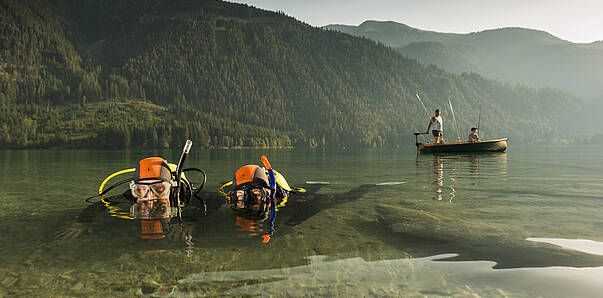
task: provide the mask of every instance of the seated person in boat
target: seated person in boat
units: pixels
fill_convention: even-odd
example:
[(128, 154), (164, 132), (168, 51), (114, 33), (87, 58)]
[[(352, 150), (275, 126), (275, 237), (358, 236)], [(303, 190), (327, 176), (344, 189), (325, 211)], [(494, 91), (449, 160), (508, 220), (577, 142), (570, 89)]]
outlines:
[(471, 142), (479, 142), (479, 138), (477, 134), (477, 128), (473, 127), (472, 129), (471, 127), (471, 132), (468, 137), (468, 141)]
[(427, 129), (427, 133), (429, 133), (431, 127), (431, 132), (434, 137), (434, 144), (438, 144), (442, 135), (443, 130), (442, 129), (443, 125), (443, 121), (440, 115), (440, 110), (436, 108), (435, 112), (435, 116), (431, 116), (430, 122)]

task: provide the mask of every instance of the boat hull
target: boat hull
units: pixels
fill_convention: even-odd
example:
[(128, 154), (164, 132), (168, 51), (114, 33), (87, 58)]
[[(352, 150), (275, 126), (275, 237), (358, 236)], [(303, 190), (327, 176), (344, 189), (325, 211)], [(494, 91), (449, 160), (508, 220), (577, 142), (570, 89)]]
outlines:
[(504, 152), (507, 147), (508, 138), (503, 138), (501, 139), (489, 140), (477, 142), (468, 142), (464, 141), (460, 142), (452, 142), (435, 145), (431, 144), (418, 144), (417, 149), (422, 153), (445, 153), (468, 152)]

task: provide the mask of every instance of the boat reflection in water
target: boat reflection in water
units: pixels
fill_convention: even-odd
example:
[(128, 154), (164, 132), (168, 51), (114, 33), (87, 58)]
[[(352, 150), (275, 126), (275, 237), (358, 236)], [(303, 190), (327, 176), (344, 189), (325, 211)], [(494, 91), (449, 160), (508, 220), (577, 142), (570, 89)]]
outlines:
[[(430, 171), (432, 189), (430, 189), (432, 199), (438, 201), (446, 200), (452, 202), (458, 194), (455, 186), (457, 183), (465, 188), (469, 186), (473, 188), (479, 188), (480, 182), (483, 178), (488, 178), (494, 175), (506, 179), (507, 169), (507, 154), (503, 152), (497, 152), (495, 153), (448, 154), (421, 155), (417, 155), (417, 174), (420, 175), (426, 170)], [(486, 174), (480, 174), (480, 168), (484, 168)], [(470, 182), (460, 181), (470, 179)], [(485, 175), (488, 177), (480, 177), (480, 175)]]
[[(443, 179), (444, 177), (444, 165), (443, 160), (441, 156), (434, 156), (433, 163), (433, 173), (434, 181), (431, 183), (436, 186), (435, 187), (434, 189), (435, 195), (433, 196), (433, 200), (437, 200), (439, 201), (443, 199), (442, 194), (442, 188), (444, 185)], [(450, 199), (451, 201), (452, 199), (452, 195)]]

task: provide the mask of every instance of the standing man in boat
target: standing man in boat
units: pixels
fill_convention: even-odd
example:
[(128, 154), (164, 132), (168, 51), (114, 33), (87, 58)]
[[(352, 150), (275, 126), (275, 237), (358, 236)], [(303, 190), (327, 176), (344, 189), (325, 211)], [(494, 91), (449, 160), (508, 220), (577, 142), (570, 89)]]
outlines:
[(442, 135), (443, 129), (442, 131), (443, 123), (442, 118), (441, 118), (439, 109), (435, 109), (435, 116), (431, 116), (430, 122), (427, 129), (427, 133), (429, 133), (431, 127), (431, 131), (434, 137), (434, 145), (439, 143), (440, 142), (440, 138)]

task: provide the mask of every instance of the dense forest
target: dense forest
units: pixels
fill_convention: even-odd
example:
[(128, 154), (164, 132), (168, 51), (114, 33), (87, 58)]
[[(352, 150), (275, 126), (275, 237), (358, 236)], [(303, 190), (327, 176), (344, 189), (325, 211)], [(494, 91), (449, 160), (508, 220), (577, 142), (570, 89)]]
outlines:
[(462, 137), (466, 136), (470, 127), (476, 125), (481, 105), (481, 131), (487, 137), (510, 137), (513, 142), (549, 143), (570, 141), (579, 127), (571, 120), (587, 111), (581, 99), (556, 89), (537, 89), (488, 80), (474, 73), (454, 74), (404, 58), (389, 47), (370, 40), (307, 25), (281, 13), (261, 10), (244, 5), (211, 0), (133, 0), (129, 1), (105, 0), (0, 0), (0, 148), (169, 148), (179, 146), (189, 137), (200, 147), (414, 147), (412, 132), (425, 130), (429, 119), (414, 94), (418, 92), (429, 110), (440, 108), (443, 112), (446, 139), (456, 139), (447, 102), (452, 100)]
[(392, 47), (404, 56), (426, 64), (434, 64), (454, 73), (475, 72), (486, 77), (535, 86), (550, 86), (564, 90), (603, 105), (603, 85), (601, 81), (603, 74), (603, 41), (584, 44), (570, 42), (556, 37), (546, 32), (522, 28), (501, 28), (466, 34), (444, 33), (420, 30), (403, 24), (389, 21), (366, 21), (358, 26), (336, 25), (329, 25), (325, 28), (371, 39)]

